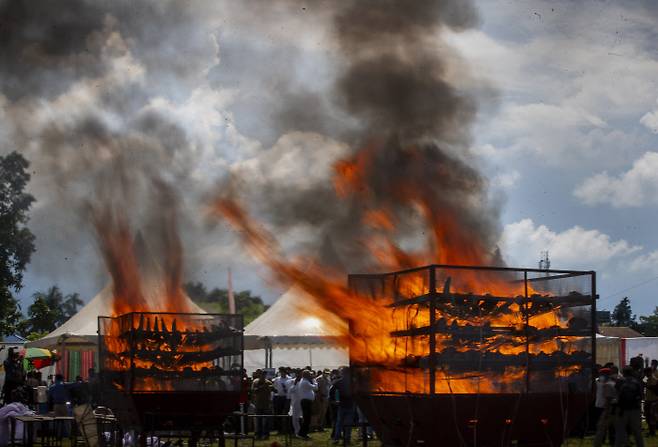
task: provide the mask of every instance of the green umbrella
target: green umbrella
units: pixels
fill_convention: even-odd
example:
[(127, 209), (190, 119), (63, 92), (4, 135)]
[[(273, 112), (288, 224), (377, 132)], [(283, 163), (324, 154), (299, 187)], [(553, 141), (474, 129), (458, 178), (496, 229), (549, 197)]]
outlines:
[(24, 362), (27, 363), (27, 370), (31, 366), (36, 369), (40, 369), (44, 367), (52, 365), (57, 359), (56, 354), (52, 353), (50, 350), (41, 348), (28, 348), (23, 351)]

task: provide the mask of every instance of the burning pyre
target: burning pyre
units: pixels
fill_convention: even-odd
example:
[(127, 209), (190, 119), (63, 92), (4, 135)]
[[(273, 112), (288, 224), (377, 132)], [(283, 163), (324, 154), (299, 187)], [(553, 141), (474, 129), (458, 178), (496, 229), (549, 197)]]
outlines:
[[(332, 4), (334, 38), (344, 64), (332, 91), (343, 111), (353, 117), (357, 128), (347, 127), (334, 136), (349, 145), (352, 153), (333, 163), (332, 182), (298, 189), (270, 185), (256, 197), (258, 204), (255, 215), (244, 203), (257, 201), (241, 191), (246, 182), (236, 170), (213, 205), (214, 212), (236, 229), (244, 242), (270, 270), (278, 284), (294, 284), (315, 298), (316, 303), (349, 322), (350, 331), (343, 334), (353, 365), (379, 366), (368, 378), (371, 391), (428, 393), (427, 368), (435, 362), (454, 365), (449, 369), (434, 370), (433, 391), (449, 393), (491, 393), (527, 391), (528, 362), (532, 355), (537, 364), (549, 365), (538, 375), (548, 382), (571, 377), (587, 377), (591, 351), (581, 343), (591, 335), (588, 309), (594, 292), (588, 287), (554, 291), (548, 282), (525, 281), (504, 270), (457, 269), (446, 276), (436, 293), (445, 293), (445, 299), (428, 312), (428, 278), (409, 274), (400, 285), (408, 302), (398, 303), (399, 291), (354, 289), (344, 279), (352, 272), (393, 272), (432, 264), (460, 266), (505, 266), (496, 244), (499, 239), (497, 210), (491, 203), (485, 182), (470, 151), (469, 129), (476, 114), (475, 96), (464, 89), (464, 85), (478, 86), (479, 93), (492, 91), (464, 70), (464, 64), (442, 44), (441, 37), (449, 29), (459, 31), (473, 26), (478, 19), (471, 1), (390, 2), (349, 1)], [(283, 250), (272, 235), (307, 226), (316, 236), (296, 258)], [(261, 219), (271, 222), (272, 230), (261, 225)]]
[(118, 317), (99, 317), (99, 330), (101, 345), (100, 355), (105, 379), (117, 390), (131, 392), (173, 391), (231, 391), (236, 392), (240, 390), (242, 341), (241, 317), (237, 315), (189, 314), (140, 312), (124, 314)]

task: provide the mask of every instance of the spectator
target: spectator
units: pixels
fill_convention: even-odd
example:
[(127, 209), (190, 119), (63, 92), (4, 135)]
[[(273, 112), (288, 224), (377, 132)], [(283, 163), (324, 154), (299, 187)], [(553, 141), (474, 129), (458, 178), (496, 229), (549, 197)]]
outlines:
[(101, 386), (99, 377), (96, 373), (95, 368), (88, 368), (88, 380), (90, 395), (90, 402), (93, 408), (97, 406), (101, 400)]
[(602, 368), (599, 372), (600, 375), (596, 382), (596, 392), (595, 407), (598, 414), (597, 419), (597, 429), (593, 446), (600, 447), (604, 442), (607, 434), (609, 434), (609, 439), (611, 444), (613, 443), (612, 428), (613, 417), (612, 412), (613, 407), (616, 397), (615, 381), (611, 376), (612, 372), (610, 368)]
[[(97, 445), (98, 441), (98, 437), (97, 428), (92, 405), (92, 392), (90, 382), (85, 382), (81, 376), (77, 376), (75, 383), (69, 385), (73, 408), (72, 412), (78, 427), (80, 431), (88, 441), (90, 445)], [(90, 380), (94, 376), (90, 375)]]
[(289, 391), (290, 407), (289, 414), (291, 417), (293, 428), (294, 433), (298, 436), (300, 435), (301, 427), (302, 410), (301, 405), (301, 395), (299, 391), (298, 385), (301, 380), (301, 373), (297, 373)]
[[(272, 401), (271, 397), (274, 389), (271, 381), (267, 380), (265, 372), (259, 370), (258, 374), (252, 384), (252, 393), (255, 410), (257, 415), (272, 415), (271, 405)], [(260, 417), (256, 416), (256, 439), (269, 439), (269, 417)]]
[(629, 366), (623, 369), (623, 379), (617, 383), (617, 402), (615, 422), (615, 447), (624, 447), (627, 445), (628, 429), (634, 438), (636, 447), (644, 447), (644, 443), (642, 435), (641, 416), (642, 386), (641, 382), (637, 379), (635, 369)]
[(645, 368), (643, 354), (639, 353), (636, 357), (630, 358), (629, 363), (630, 367), (633, 369), (635, 377), (641, 381), (643, 377), (644, 366)]
[(366, 416), (361, 409), (357, 405), (356, 412), (358, 423), (361, 428), (361, 433), (362, 439), (373, 439), (374, 435), (374, 429), (370, 426)]
[(350, 373), (348, 367), (344, 367), (339, 370), (339, 378), (335, 380), (330, 389), (330, 398), (337, 403), (337, 415), (332, 435), (332, 439), (335, 445), (340, 442), (342, 436), (344, 443), (350, 443), (351, 432), (354, 419), (355, 407), (351, 391), (350, 378)]
[(69, 416), (68, 408), (68, 404), (71, 400), (69, 388), (64, 382), (63, 374), (57, 374), (55, 377), (55, 383), (49, 388), (48, 393), (49, 403), (53, 410), (56, 417)]
[(316, 421), (315, 425), (319, 431), (324, 431), (326, 420), (327, 411), (329, 404), (329, 390), (331, 386), (330, 375), (330, 371), (326, 368), (323, 372), (319, 372), (316, 382), (318, 387), (314, 404), (316, 408)]
[[(287, 414), (289, 410), (290, 402), (288, 395), (289, 389), (292, 383), (292, 379), (288, 376), (286, 367), (280, 367), (277, 377), (273, 381), (274, 390), (275, 394), (273, 398), (273, 410), (275, 415), (283, 415)], [(282, 431), (283, 427), (283, 420), (276, 418), (275, 423), (279, 431)]]
[(645, 369), (645, 390), (644, 415), (648, 426), (649, 432), (648, 431), (649, 436), (655, 436), (656, 432), (656, 427), (658, 407), (658, 372), (651, 367)]
[(313, 378), (311, 371), (307, 369), (302, 371), (302, 378), (297, 385), (302, 413), (302, 423), (300, 428), (299, 437), (306, 439), (311, 439), (308, 435), (310, 427), (312, 409), (312, 405), (315, 398), (315, 392), (319, 389)]
[(37, 411), (39, 415), (44, 415), (48, 413), (48, 388), (45, 383), (45, 382), (36, 387), (36, 397)]
[(13, 348), (9, 348), (7, 357), (3, 363), (5, 374), (5, 382), (2, 391), (3, 402), (6, 404), (14, 402), (16, 397), (15, 392), (23, 385), (24, 377), (24, 373), (22, 363), (19, 354)]

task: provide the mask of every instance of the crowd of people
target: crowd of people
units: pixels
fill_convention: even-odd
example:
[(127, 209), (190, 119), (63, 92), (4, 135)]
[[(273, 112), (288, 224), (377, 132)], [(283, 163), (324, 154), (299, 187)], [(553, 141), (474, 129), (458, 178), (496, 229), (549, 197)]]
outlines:
[(629, 436), (633, 438), (636, 447), (644, 447), (644, 441), (642, 422), (643, 414), (648, 428), (647, 436), (655, 436), (658, 416), (658, 360), (653, 360), (647, 367), (641, 355), (631, 359), (630, 364), (622, 369), (621, 374), (618, 367), (611, 363), (606, 364), (598, 369), (598, 377), (596, 381), (596, 395), (595, 406), (597, 417), (596, 435), (594, 441), (594, 447), (601, 447), (607, 439), (610, 444), (619, 447), (626, 447)]
[(6, 359), (3, 363), (5, 374), (5, 379), (0, 396), (0, 400), (6, 405), (12, 403), (22, 403), (40, 415), (53, 412), (55, 416), (70, 416), (71, 407), (88, 404), (92, 398), (92, 391), (96, 376), (93, 369), (89, 369), (89, 380), (85, 381), (81, 376), (77, 376), (75, 382), (65, 384), (64, 377), (60, 374), (49, 376), (45, 381), (40, 371), (25, 371), (22, 357), (18, 351), (10, 347)]
[[(302, 439), (310, 439), (310, 432), (330, 430), (333, 443), (349, 442), (353, 427), (361, 427), (361, 436), (374, 437), (365, 417), (353, 400), (349, 368), (329, 369), (315, 371), (309, 367), (298, 369), (281, 367), (275, 375), (272, 370), (257, 370), (249, 377), (245, 375), (243, 383), (243, 413), (255, 415), (254, 433), (257, 439), (268, 439), (271, 430), (290, 433)], [(658, 420), (658, 359), (648, 363), (639, 355), (620, 371), (614, 364), (597, 365), (595, 406), (596, 426), (594, 447), (602, 446), (605, 442), (618, 447), (626, 447), (629, 437), (633, 438), (635, 447), (644, 447), (643, 416), (648, 430), (645, 436), (655, 436)], [(22, 359), (17, 351), (10, 349), (4, 362), (5, 380), (0, 397), (4, 405), (19, 403), (39, 414), (52, 413), (57, 416), (68, 416), (94, 401), (97, 377), (91, 369), (89, 382), (79, 377), (72, 383), (65, 383), (62, 375), (50, 376), (45, 381), (39, 371), (24, 371)]]
[(286, 425), (290, 419), (294, 435), (302, 439), (310, 439), (309, 433), (313, 431), (324, 431), (328, 428), (332, 429), (331, 438), (336, 444), (342, 441), (349, 442), (353, 426), (363, 426), (363, 436), (373, 437), (372, 429), (367, 428), (367, 420), (353, 400), (350, 383), (349, 368), (329, 369), (314, 371), (309, 367), (302, 369), (295, 369), (280, 367), (275, 377), (269, 377), (266, 370), (256, 370), (249, 380), (249, 391), (248, 402), (252, 413), (256, 414), (255, 433), (257, 439), (268, 439), (271, 428), (283, 432), (291, 428)]

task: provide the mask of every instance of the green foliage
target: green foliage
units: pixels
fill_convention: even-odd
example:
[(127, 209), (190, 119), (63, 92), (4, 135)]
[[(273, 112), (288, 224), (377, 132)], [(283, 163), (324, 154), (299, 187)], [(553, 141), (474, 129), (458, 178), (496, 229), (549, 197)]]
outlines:
[(25, 192), (25, 188), (31, 176), (27, 171), (29, 164), (23, 156), (15, 151), (3, 157), (0, 157), (0, 336), (9, 334), (18, 331), (22, 317), (19, 306), (11, 291), (21, 290), (24, 271), (34, 250), (34, 236), (26, 226), (29, 219), (28, 211), (34, 200), (33, 196)]
[(628, 327), (634, 328), (637, 326), (636, 317), (632, 312), (630, 301), (628, 297), (624, 297), (615, 307), (611, 315), (612, 324), (613, 326)]
[[(206, 311), (212, 313), (228, 313), (228, 290), (224, 289), (215, 288), (209, 291), (202, 283), (197, 282), (195, 283), (186, 283), (184, 286), (186, 292), (190, 298)], [(234, 292), (237, 313), (244, 315), (244, 325), (248, 324), (268, 309), (268, 305), (264, 304), (260, 297), (252, 295), (250, 290)]]
[(21, 325), (23, 318), (18, 301), (13, 296), (9, 289), (5, 287), (0, 287), (0, 337), (4, 335), (9, 335), (17, 332), (21, 332)]
[(652, 314), (648, 316), (642, 316), (639, 318), (640, 322), (638, 326), (641, 333), (645, 336), (649, 336), (654, 337), (658, 336), (658, 305)]
[(36, 292), (33, 296), (33, 302), (28, 309), (28, 331), (32, 333), (47, 333), (53, 330), (65, 322), (78, 311), (78, 307), (84, 304), (77, 293), (71, 294), (64, 296), (58, 286), (53, 286), (46, 292)]
[(78, 307), (83, 307), (84, 303), (80, 298), (78, 293), (74, 293), (66, 296), (62, 304), (62, 308), (64, 320), (62, 321), (66, 321), (78, 312)]
[(44, 337), (49, 333), (45, 331), (43, 332), (30, 332), (26, 337), (27, 340), (29, 341), (33, 341), (38, 340)]

